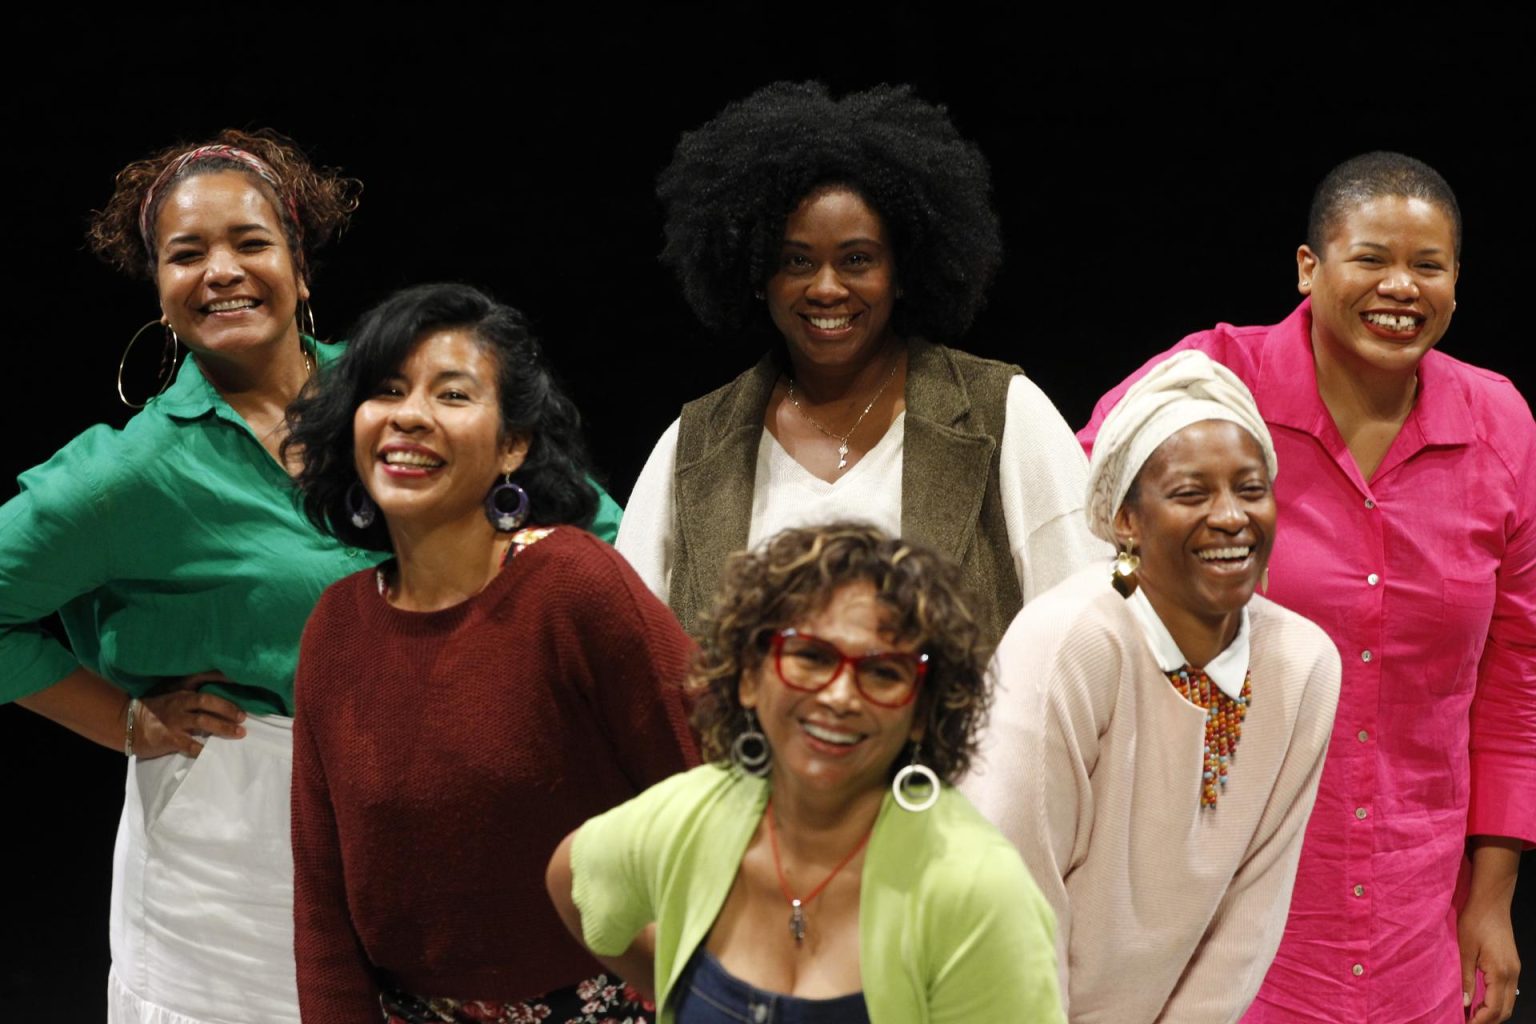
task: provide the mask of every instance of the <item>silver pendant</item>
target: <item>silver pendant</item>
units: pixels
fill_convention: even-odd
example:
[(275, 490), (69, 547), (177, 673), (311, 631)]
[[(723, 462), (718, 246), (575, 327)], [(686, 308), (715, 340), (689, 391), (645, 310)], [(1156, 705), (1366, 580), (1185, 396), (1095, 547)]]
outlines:
[(838, 451), (839, 457), (838, 470), (844, 469), (847, 464), (847, 456), (849, 449), (849, 444), (845, 441), (839, 445)]
[(797, 947), (802, 945), (806, 929), (805, 919), (801, 900), (794, 898), (791, 902), (791, 913), (789, 923), (789, 931)]

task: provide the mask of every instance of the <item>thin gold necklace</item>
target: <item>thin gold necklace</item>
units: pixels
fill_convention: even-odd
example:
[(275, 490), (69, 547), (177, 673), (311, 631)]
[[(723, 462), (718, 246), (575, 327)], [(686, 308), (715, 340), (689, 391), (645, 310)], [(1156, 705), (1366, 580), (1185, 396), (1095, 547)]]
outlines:
[(850, 438), (879, 399), (893, 378), (899, 364), (899, 360), (893, 359), (892, 366), (878, 389), (847, 432), (840, 435), (829, 429), (812, 416), (799, 402), (795, 395), (795, 382), (793, 377), (788, 377), (787, 398), (802, 416), (826, 436), (839, 442), (838, 452), (839, 458), (837, 470), (841, 471), (846, 468)]

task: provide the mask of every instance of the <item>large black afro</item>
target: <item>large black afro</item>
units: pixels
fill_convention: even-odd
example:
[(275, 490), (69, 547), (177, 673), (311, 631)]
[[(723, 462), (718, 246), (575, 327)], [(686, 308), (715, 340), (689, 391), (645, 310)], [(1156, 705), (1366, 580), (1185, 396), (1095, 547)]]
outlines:
[(819, 185), (846, 185), (861, 195), (883, 219), (892, 243), (901, 297), (894, 314), (897, 333), (953, 342), (970, 327), (1002, 258), (1001, 234), (991, 203), (988, 164), (978, 148), (960, 136), (943, 108), (917, 99), (910, 86), (880, 86), (834, 100), (822, 83), (777, 82), (729, 106), (699, 129), (684, 134), (657, 185), (666, 213), (663, 262), (677, 273), (689, 304), (706, 327), (728, 335), (767, 321), (755, 296), (776, 269), (788, 215)]

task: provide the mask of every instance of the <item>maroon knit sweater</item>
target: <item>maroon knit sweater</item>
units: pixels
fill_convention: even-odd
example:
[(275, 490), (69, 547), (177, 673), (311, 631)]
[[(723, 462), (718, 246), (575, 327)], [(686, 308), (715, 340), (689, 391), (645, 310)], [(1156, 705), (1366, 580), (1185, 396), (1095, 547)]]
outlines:
[(397, 611), (379, 595), (373, 570), (345, 578), (325, 591), (305, 629), (295, 684), (293, 827), (297, 972), (301, 1011), (305, 1024), (377, 1022), (381, 986), (425, 995), (504, 1001), (530, 998), (598, 974), (602, 968), (569, 937), (544, 890), (544, 870), (558, 842), (581, 823), (698, 761), (680, 687), (692, 646), (677, 622), (612, 548), (579, 529), (565, 526), (521, 551), (478, 596), (442, 612)]

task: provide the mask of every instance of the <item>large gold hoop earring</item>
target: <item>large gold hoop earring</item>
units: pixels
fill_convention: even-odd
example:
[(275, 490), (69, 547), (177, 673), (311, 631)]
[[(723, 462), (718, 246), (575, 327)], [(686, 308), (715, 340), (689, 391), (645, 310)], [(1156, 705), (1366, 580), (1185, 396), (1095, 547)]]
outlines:
[(319, 341), (311, 305), (307, 299), (299, 300), (296, 310), (296, 322), (301, 333), (317, 341)]
[[(126, 346), (120, 359), (116, 382), (118, 395), (122, 403), (130, 409), (138, 410), (144, 408), (150, 400), (164, 393), (174, 380), (179, 339), (171, 327), (159, 320), (151, 320), (139, 328)], [(126, 397), (123, 381), (124, 371), (129, 354), (135, 343), (146, 331), (155, 326), (163, 326), (165, 333), (165, 339), (162, 351), (160, 365), (157, 375), (161, 382), (157, 390), (143, 402), (135, 404)]]

